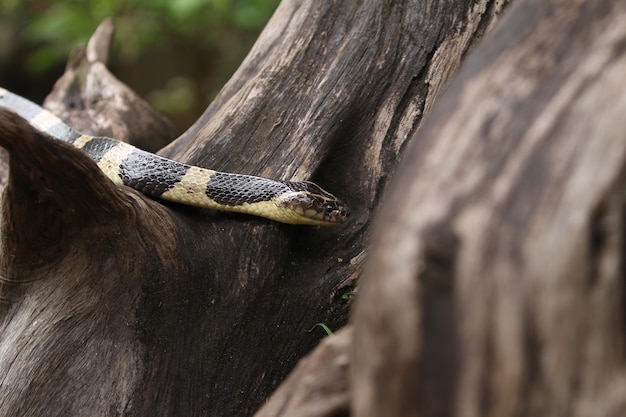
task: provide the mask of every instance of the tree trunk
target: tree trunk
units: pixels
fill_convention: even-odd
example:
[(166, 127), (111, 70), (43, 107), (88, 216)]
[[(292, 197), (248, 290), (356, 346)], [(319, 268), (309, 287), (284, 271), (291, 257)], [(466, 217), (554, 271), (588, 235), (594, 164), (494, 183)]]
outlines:
[[(0, 144), (10, 152), (10, 174), (4, 196), (0, 333), (0, 415), (88, 415), (225, 416), (253, 414), (302, 356), (316, 345), (323, 332), (303, 332), (320, 321), (335, 329), (346, 323), (355, 287), (367, 260), (368, 267), (351, 331), (343, 331), (319, 346), (270, 399), (259, 415), (347, 415), (350, 396), (352, 415), (568, 415), (607, 406), (599, 415), (623, 408), (623, 285), (621, 263), (623, 148), (626, 143), (615, 118), (624, 113), (623, 72), (624, 8), (609, 1), (523, 0), (474, 55), (435, 107), (434, 102), (465, 56), (492, 25), (506, 1), (426, 1), (370, 2), (283, 2), (243, 64), (198, 122), (159, 154), (199, 166), (288, 180), (312, 179), (349, 203), (352, 220), (340, 228), (293, 227), (246, 216), (211, 212), (155, 202), (128, 190), (113, 186), (81, 152), (52, 140), (11, 119), (0, 122)], [(405, 164), (378, 220), (371, 257), (367, 253), (373, 217), (401, 158)], [(99, 71), (83, 70), (67, 94), (88, 95), (89, 77), (105, 78)], [(132, 125), (136, 118), (122, 115), (120, 123)], [(421, 120), (433, 107), (433, 114), (422, 128)], [(120, 91), (110, 81), (101, 90)], [(599, 111), (596, 103), (611, 103)]]
[(623, 2), (610, 1), (530, 0), (516, 3), (472, 55), (435, 108), (414, 141), (381, 213), (356, 311), (352, 374), (353, 410), (354, 416), (626, 416), (624, 238), (624, 199), (626, 144), (623, 121), (626, 110), (626, 9)]

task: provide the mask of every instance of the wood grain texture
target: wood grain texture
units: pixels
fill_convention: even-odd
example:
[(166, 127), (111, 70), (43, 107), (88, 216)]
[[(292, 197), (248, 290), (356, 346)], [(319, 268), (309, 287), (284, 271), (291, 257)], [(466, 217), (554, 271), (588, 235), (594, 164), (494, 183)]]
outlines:
[(618, 416), (626, 409), (624, 353), (624, 195), (626, 151), (623, 117), (626, 111), (626, 28), (624, 3), (609, 1), (519, 0), (469, 58), (416, 137), (381, 214), (355, 317), (355, 343), (352, 374), (354, 416), (584, 416)]
[[(437, 2), (293, 2), (283, 2), (241, 67), (196, 124), (160, 154), (214, 169), (269, 176), (280, 179), (311, 179), (346, 201), (351, 210), (351, 221), (341, 228), (317, 230), (285, 228), (278, 225), (260, 226), (255, 219), (244, 229), (240, 219), (220, 216), (202, 224), (202, 231), (221, 243), (205, 255), (210, 259), (222, 259), (220, 264), (213, 263), (204, 278), (215, 285), (205, 297), (222, 304), (208, 310), (201, 322), (214, 331), (191, 329), (194, 353), (204, 365), (201, 378), (213, 381), (214, 394), (221, 398), (238, 386), (242, 393), (223, 409), (216, 403), (208, 404), (210, 412), (234, 413), (241, 410), (236, 402), (248, 402), (250, 393), (264, 399), (303, 353), (314, 347), (316, 340), (301, 333), (320, 320), (334, 329), (346, 322), (350, 304), (340, 296), (356, 287), (370, 231), (370, 222), (398, 160), (413, 133), (418, 129), (426, 105), (442, 90), (454, 68), (499, 10), (487, 1), (468, 9), (464, 2), (441, 3)], [(200, 393), (203, 385), (188, 385), (184, 389)], [(432, 66), (435, 57), (437, 68), (447, 68), (440, 76)], [(193, 414), (199, 411), (182, 408), (176, 412)], [(243, 358), (257, 358), (252, 365)], [(199, 374), (198, 368), (189, 368), (190, 373)], [(233, 377), (232, 368), (243, 369)], [(241, 297), (253, 304), (241, 305)], [(229, 349), (237, 345), (236, 355)], [(164, 386), (157, 378), (152, 383)], [(258, 403), (245, 410), (250, 413)]]
[(145, 201), (133, 190), (120, 190), (108, 180), (89, 157), (69, 144), (55, 140), (39, 132), (8, 110), (0, 108), (0, 145), (10, 152), (10, 172), (2, 204), (2, 252), (0, 269), (0, 414), (8, 416), (71, 415), (123, 415), (129, 411), (134, 387), (140, 383), (143, 372), (143, 347), (136, 342), (138, 329), (134, 316), (140, 302), (142, 278), (154, 275), (165, 277), (180, 273), (170, 257), (176, 244), (176, 230), (170, 218), (157, 203)]

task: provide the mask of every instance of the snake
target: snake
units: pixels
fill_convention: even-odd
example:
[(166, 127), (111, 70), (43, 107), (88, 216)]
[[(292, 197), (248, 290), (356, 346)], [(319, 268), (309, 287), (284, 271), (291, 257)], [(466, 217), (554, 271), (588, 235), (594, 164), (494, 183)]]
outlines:
[(305, 181), (282, 181), (249, 175), (223, 172), (186, 164), (142, 150), (122, 141), (107, 137), (82, 134), (66, 124), (58, 117), (31, 101), (0, 87), (0, 106), (8, 109), (24, 119), (37, 130), (57, 139), (67, 142), (86, 153), (98, 166), (105, 176), (118, 185), (130, 187), (151, 198), (191, 206), (222, 211), (248, 214), (283, 223), (319, 226), (339, 225), (345, 222), (348, 216), (348, 209), (342, 201), (313, 182)]

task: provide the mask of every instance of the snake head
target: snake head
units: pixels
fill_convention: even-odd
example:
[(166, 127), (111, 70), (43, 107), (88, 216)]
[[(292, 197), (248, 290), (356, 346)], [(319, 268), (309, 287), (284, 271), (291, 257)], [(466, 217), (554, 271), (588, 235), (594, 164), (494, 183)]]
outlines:
[(284, 196), (283, 201), (284, 206), (294, 213), (294, 223), (316, 225), (336, 225), (344, 223), (348, 217), (348, 210), (346, 205), (333, 195), (315, 184), (310, 182), (299, 182), (288, 184), (292, 190)]

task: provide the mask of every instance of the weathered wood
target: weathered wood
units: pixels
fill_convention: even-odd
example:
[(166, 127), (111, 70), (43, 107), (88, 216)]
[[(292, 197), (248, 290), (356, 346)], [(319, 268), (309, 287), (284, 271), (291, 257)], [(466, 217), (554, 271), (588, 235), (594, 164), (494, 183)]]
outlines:
[[(353, 218), (342, 229), (293, 229), (277, 225), (243, 228), (240, 216), (200, 224), (206, 234), (219, 236), (220, 252), (207, 252), (208, 259), (240, 259), (234, 265), (214, 266), (212, 282), (219, 282), (225, 293), (207, 298), (223, 302), (219, 310), (229, 314), (216, 316), (209, 313), (202, 320), (208, 328), (234, 329), (235, 334), (192, 335), (194, 353), (205, 366), (202, 377), (213, 382), (211, 393), (222, 392), (232, 401), (224, 407), (216, 403), (208, 404), (210, 413), (232, 414), (242, 410), (236, 402), (254, 404), (249, 395), (264, 399), (300, 356), (312, 348), (317, 341), (301, 331), (322, 320), (335, 329), (346, 320), (349, 304), (340, 296), (354, 288), (356, 282), (345, 278), (359, 276), (370, 228), (369, 218), (375, 210), (397, 162), (413, 132), (417, 131), (421, 118), (462, 57), (493, 20), (499, 9), (484, 1), (469, 8), (464, 2), (448, 3), (413, 1), (383, 3), (373, 0), (357, 5), (351, 2), (283, 2), (238, 71), (201, 118), (182, 137), (160, 153), (202, 166), (291, 180), (310, 178), (348, 202)], [(238, 299), (228, 299), (233, 292), (254, 305), (245, 307)], [(240, 284), (229, 291), (224, 276)], [(202, 386), (191, 386), (187, 389), (199, 393)], [(236, 386), (243, 395), (232, 397)], [(255, 358), (253, 365), (242, 358)], [(255, 242), (242, 248), (240, 242)], [(255, 410), (252, 405), (244, 414)]]
[(142, 301), (142, 287), (153, 277), (174, 278), (182, 272), (171, 256), (176, 245), (178, 232), (164, 208), (139, 196), (136, 192), (117, 188), (105, 177), (90, 158), (70, 145), (45, 136), (5, 109), (0, 109), (0, 145), (10, 151), (10, 174), (2, 206), (2, 256), (0, 266), (0, 416), (83, 415), (115, 415), (134, 414), (131, 401), (145, 373), (143, 366), (145, 351), (137, 341), (140, 328), (134, 317)]
[(163, 116), (156, 112), (143, 100), (128, 87), (114, 77), (106, 67), (113, 38), (114, 25), (112, 19), (106, 19), (100, 25), (91, 38), (87, 45), (79, 45), (71, 52), (65, 72), (56, 83), (52, 92), (45, 98), (44, 107), (53, 112), (71, 126), (83, 133), (99, 136), (109, 136), (149, 151), (156, 151), (170, 142), (175, 138), (174, 126)]
[(357, 417), (374, 416), (617, 416), (626, 414), (624, 231), (626, 136), (623, 128), (626, 111), (626, 6), (617, 1), (520, 0), (470, 57), (456, 79), (435, 106), (411, 148), (378, 221), (378, 227), (356, 311), (354, 353), (352, 371), (353, 415)]
[(288, 378), (283, 382), (264, 406), (253, 417), (300, 417), (349, 416), (349, 402), (348, 369), (350, 362), (352, 343), (352, 333), (351, 328), (346, 328), (323, 340), (315, 350), (300, 361)]
[[(26, 273), (31, 279), (9, 296), (10, 305), (0, 318), (0, 374), (7, 375), (0, 388), (12, 392), (1, 403), (0, 411), (47, 410), (47, 415), (147, 415), (152, 416), (251, 415), (307, 351), (317, 344), (319, 336), (302, 331), (321, 321), (335, 329), (346, 322), (351, 303), (341, 296), (354, 289), (362, 268), (374, 213), (399, 160), (424, 116), (467, 52), (496, 18), (502, 3), (453, 1), (445, 3), (419, 0), (391, 2), (363, 2), (283, 2), (243, 64), (202, 117), (183, 136), (161, 151), (163, 155), (200, 166), (283, 179), (312, 179), (344, 199), (352, 209), (352, 220), (341, 228), (292, 227), (240, 215), (216, 213), (156, 203), (133, 192), (114, 190), (126, 207), (104, 224), (82, 226), (78, 235), (60, 236), (54, 244), (67, 251), (42, 270), (15, 264), (6, 249), (17, 243), (9, 237), (4, 243), (3, 267), (8, 277)], [(40, 179), (31, 177), (26, 183), (9, 184), (3, 205), (10, 207), (11, 189), (25, 191)], [(45, 331), (34, 334), (27, 352), (20, 350), (32, 324), (46, 323)], [(90, 204), (68, 198), (64, 205), (68, 213)], [(35, 199), (25, 199), (29, 213), (41, 210)], [(90, 205), (89, 214), (99, 219), (97, 203)], [(69, 219), (62, 217), (61, 227), (77, 228)], [(83, 182), (99, 181), (97, 176), (84, 175)], [(78, 180), (70, 174), (66, 185)], [(60, 177), (64, 170), (52, 164)], [(103, 411), (108, 397), (110, 409)]]

